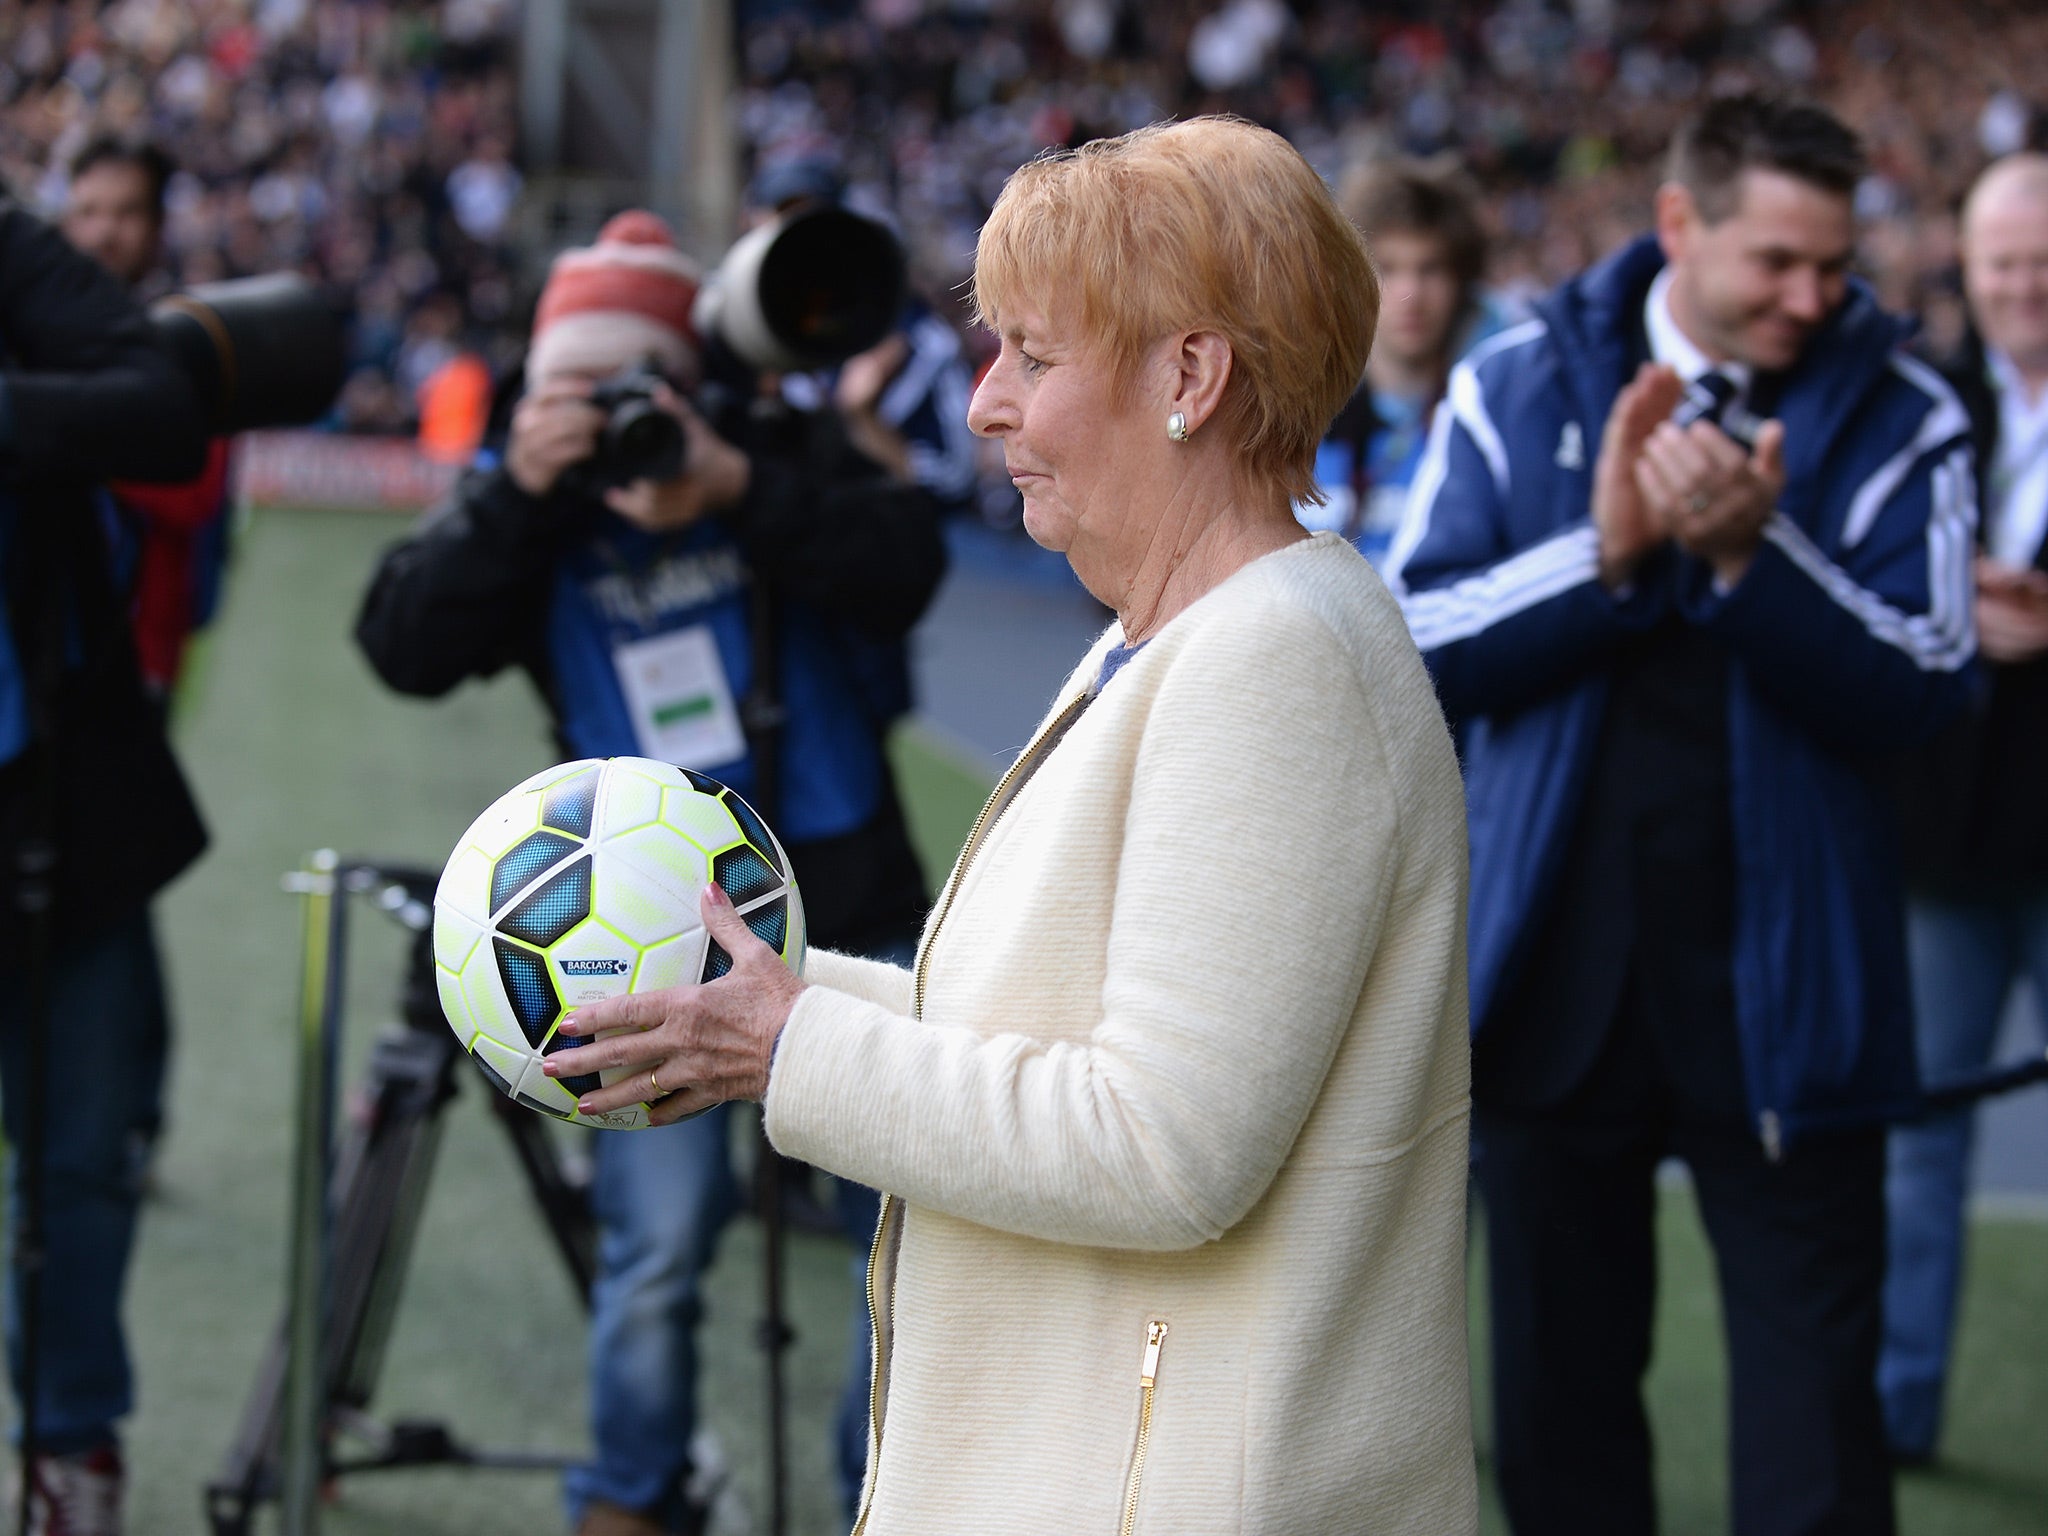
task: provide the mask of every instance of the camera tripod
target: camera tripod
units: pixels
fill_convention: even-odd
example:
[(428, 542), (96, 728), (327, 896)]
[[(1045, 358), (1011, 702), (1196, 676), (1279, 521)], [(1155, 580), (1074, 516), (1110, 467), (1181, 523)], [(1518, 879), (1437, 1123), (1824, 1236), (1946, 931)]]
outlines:
[[(299, 1059), (290, 1246), (285, 1312), (262, 1361), (233, 1443), (204, 1500), (212, 1536), (250, 1536), (255, 1513), (266, 1501), (279, 1504), (282, 1536), (314, 1536), (324, 1487), (343, 1473), (438, 1465), (504, 1469), (562, 1469), (575, 1458), (559, 1452), (485, 1450), (467, 1444), (438, 1421), (380, 1422), (368, 1414), (439, 1146), (442, 1114), (468, 1071), (465, 1052), (444, 1021), (433, 976), (431, 934), (435, 871), (341, 859), (323, 850), (284, 883), (306, 900), (298, 1029)], [(398, 1019), (373, 1046), (361, 1107), (342, 1146), (335, 1148), (334, 1101), (343, 1018), (349, 895), (365, 895), (412, 936)], [(595, 1266), (595, 1227), (583, 1183), (564, 1162), (541, 1118), (501, 1093), (484, 1097), (507, 1137), (575, 1292), (587, 1308)], [(781, 1357), (796, 1337), (783, 1311), (781, 1165), (763, 1140), (753, 1188), (764, 1231), (763, 1313), (757, 1328), (768, 1374), (769, 1536), (781, 1536), (785, 1523), (785, 1444)], [(366, 1449), (346, 1457), (336, 1447), (343, 1433)]]
[[(342, 861), (324, 852), (285, 884), (306, 899), (291, 1249), (286, 1307), (249, 1395), (238, 1431), (217, 1477), (205, 1490), (212, 1536), (248, 1536), (259, 1504), (278, 1502), (285, 1536), (312, 1536), (324, 1484), (343, 1473), (446, 1464), (493, 1468), (547, 1468), (568, 1465), (566, 1454), (472, 1448), (441, 1423), (415, 1420), (380, 1423), (366, 1412), (377, 1383), (443, 1129), (442, 1114), (470, 1069), (438, 1006), (431, 961), (433, 872)], [(343, 1008), (350, 894), (366, 895), (412, 935), (399, 1018), (373, 1045), (359, 1113), (339, 1148), (334, 1143), (334, 1090)], [(574, 1287), (587, 1307), (595, 1255), (594, 1228), (585, 1195), (537, 1114), (499, 1094), (487, 1094)], [(337, 1451), (341, 1434), (366, 1448), (352, 1457)]]

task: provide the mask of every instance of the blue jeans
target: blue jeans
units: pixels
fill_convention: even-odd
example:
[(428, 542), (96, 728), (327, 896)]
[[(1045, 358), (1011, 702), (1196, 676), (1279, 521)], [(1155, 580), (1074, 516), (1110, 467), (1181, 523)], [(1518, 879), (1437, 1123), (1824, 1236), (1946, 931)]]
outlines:
[[(595, 1132), (592, 1196), (600, 1237), (590, 1336), (590, 1410), (597, 1460), (571, 1470), (565, 1489), (572, 1525), (591, 1500), (604, 1500), (677, 1525), (690, 1469), (688, 1447), (695, 1427), (696, 1325), (700, 1277), (712, 1260), (719, 1231), (740, 1205), (731, 1165), (728, 1105), (674, 1126), (634, 1132)], [(850, 1507), (858, 1498), (866, 1460), (872, 1349), (864, 1278), (880, 1196), (842, 1180), (839, 1191), (841, 1222), (855, 1249), (848, 1374), (835, 1422), (835, 1449), (843, 1496)], [(916, 945), (913, 935), (879, 957), (907, 965)]]
[(739, 1204), (729, 1157), (730, 1109), (723, 1105), (676, 1125), (639, 1131), (594, 1133), (593, 1206), (600, 1231), (590, 1330), (590, 1413), (596, 1460), (570, 1470), (565, 1487), (572, 1525), (592, 1499), (643, 1511), (673, 1526), (680, 1521), (695, 1419), (696, 1328), (700, 1278), (712, 1259), (720, 1230)]
[[(1888, 1266), (1884, 1298), (1884, 1334), (1878, 1376), (1888, 1439), (1895, 1452), (1919, 1458), (1931, 1454), (1936, 1443), (1962, 1273), (1966, 1187), (1974, 1130), (1974, 1112), (1962, 1110), (1891, 1133), (1887, 1182)], [(2029, 975), (2044, 1005), (2048, 1005), (2048, 889), (2018, 899), (1958, 902), (1916, 898), (1908, 905), (1908, 938), (1919, 1062), (1923, 1079), (1932, 1085), (1982, 1067), (1990, 1058), (2003, 1009), (2015, 978)]]
[[(156, 979), (146, 913), (139, 911), (95, 935), (61, 944), (50, 961), (43, 1128), (42, 1216), (46, 1264), (39, 1293), (37, 1427), (41, 1449), (58, 1455), (88, 1449), (115, 1439), (115, 1425), (133, 1408), (132, 1372), (119, 1312), (136, 1229), (140, 1189), (130, 1136), (139, 1089), (140, 1045)], [(0, 1112), (11, 1135), (19, 1136), (28, 1108), (26, 975), (16, 967), (0, 973)], [(19, 1401), (25, 1345), (19, 1303), (10, 1266), (5, 1323), (10, 1373)], [(19, 1219), (25, 1169), (18, 1143), (8, 1161), (9, 1198), (13, 1220)]]

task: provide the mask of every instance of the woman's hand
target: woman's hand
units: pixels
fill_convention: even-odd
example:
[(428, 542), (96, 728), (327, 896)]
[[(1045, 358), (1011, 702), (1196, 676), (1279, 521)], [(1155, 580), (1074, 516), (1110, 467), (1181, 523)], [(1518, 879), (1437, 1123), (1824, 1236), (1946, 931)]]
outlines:
[(804, 987), (770, 947), (757, 938), (738, 915), (724, 891), (711, 882), (700, 895), (700, 910), (707, 933), (732, 957), (732, 970), (713, 982), (625, 996), (577, 1008), (559, 1024), (558, 1036), (598, 1036), (595, 1042), (547, 1056), (546, 1073), (559, 1079), (626, 1067), (628, 1075), (581, 1098), (578, 1109), (588, 1114), (646, 1102), (655, 1125), (668, 1124), (730, 1099), (759, 1100), (765, 1096), (776, 1041)]

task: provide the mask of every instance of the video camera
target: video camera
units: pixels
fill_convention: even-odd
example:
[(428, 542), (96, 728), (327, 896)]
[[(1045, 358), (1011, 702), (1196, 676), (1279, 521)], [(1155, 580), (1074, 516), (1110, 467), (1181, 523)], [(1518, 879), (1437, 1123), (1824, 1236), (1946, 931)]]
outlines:
[[(729, 398), (747, 392), (758, 374), (826, 368), (868, 349), (886, 337), (905, 301), (906, 267), (901, 245), (884, 225), (840, 206), (813, 206), (792, 212), (745, 235), (732, 246), (698, 297), (692, 320), (705, 345), (704, 373), (695, 404), (715, 423)], [(590, 398), (607, 416), (595, 452), (574, 472), (577, 484), (595, 492), (640, 480), (670, 480), (684, 472), (687, 456), (682, 424), (656, 402), (656, 390), (666, 382), (651, 366), (633, 365), (598, 382)]]
[(258, 428), (307, 424), (325, 414), (342, 386), (345, 364), (340, 318), (316, 286), (297, 273), (281, 272), (197, 286), (158, 301), (149, 312), (159, 342), (193, 383), (212, 435), (226, 435)]

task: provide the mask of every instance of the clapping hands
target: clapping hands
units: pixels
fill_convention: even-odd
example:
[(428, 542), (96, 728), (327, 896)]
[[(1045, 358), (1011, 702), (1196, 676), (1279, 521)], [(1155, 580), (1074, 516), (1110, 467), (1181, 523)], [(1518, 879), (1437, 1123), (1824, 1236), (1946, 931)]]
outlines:
[(1710, 421), (1680, 426), (1670, 419), (1685, 389), (1675, 372), (1661, 365), (1645, 364), (1617, 397), (1605, 427), (1596, 471), (1592, 513), (1600, 538), (1600, 577), (1611, 589), (1626, 585), (1639, 561), (1664, 542), (1674, 542), (1710, 565), (1722, 587), (1733, 586), (1745, 574), (1784, 485), (1782, 423), (1765, 421), (1753, 451), (1746, 450)]

